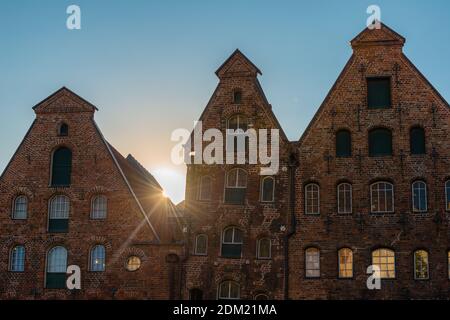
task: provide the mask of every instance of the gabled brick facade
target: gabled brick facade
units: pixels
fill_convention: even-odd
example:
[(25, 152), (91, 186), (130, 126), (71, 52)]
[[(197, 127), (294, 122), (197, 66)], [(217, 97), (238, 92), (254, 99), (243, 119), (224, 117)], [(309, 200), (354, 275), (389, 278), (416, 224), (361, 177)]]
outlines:
[[(181, 247), (166, 240), (173, 237), (164, 230), (167, 200), (161, 197), (161, 188), (150, 174), (144, 174), (133, 158), (125, 159), (105, 140), (94, 121), (95, 107), (64, 87), (35, 107), (36, 118), (21, 144), (8, 165), (0, 179), (0, 298), (5, 299), (70, 299), (87, 298), (91, 299), (134, 298), (168, 299), (179, 295), (179, 289), (169, 287), (169, 278), (179, 275), (172, 270), (174, 263), (179, 270)], [(49, 250), (56, 246), (62, 246), (67, 249), (67, 265), (78, 265), (81, 269), (82, 289), (72, 293), (64, 289), (45, 289), (46, 265), (46, 256)], [(62, 145), (72, 150), (72, 170), (70, 187), (51, 187), (50, 182), (52, 152)], [(64, 195), (69, 198), (70, 204), (68, 232), (63, 233), (48, 232), (49, 202), (55, 195)], [(104, 245), (106, 253), (106, 268), (104, 272), (89, 271), (89, 252), (96, 245)], [(12, 272), (9, 267), (11, 251), (17, 244), (25, 247), (25, 268), (23, 272)], [(92, 199), (99, 194), (107, 197), (107, 217), (101, 221), (90, 218)], [(12, 219), (12, 212), (15, 198), (21, 195), (27, 196), (27, 218), (22, 220)], [(141, 268), (133, 272), (127, 271), (124, 266), (129, 256), (138, 256), (141, 260)], [(58, 129), (63, 122), (68, 125), (68, 136), (58, 135)], [(166, 259), (169, 254), (175, 254), (177, 259), (170, 255), (168, 263)], [(158, 277), (148, 277), (152, 274), (158, 274)]]

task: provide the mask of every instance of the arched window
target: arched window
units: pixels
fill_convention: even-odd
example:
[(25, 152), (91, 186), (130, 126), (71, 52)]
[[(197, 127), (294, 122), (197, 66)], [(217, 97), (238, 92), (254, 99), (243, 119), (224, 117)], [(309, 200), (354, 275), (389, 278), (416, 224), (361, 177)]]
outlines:
[(197, 235), (195, 239), (195, 251), (194, 251), (196, 255), (207, 255), (208, 238), (207, 235), (203, 234), (199, 234), (201, 235)]
[(262, 238), (257, 241), (257, 258), (260, 259), (270, 259), (271, 257), (271, 240), (268, 238)]
[(338, 207), (338, 213), (341, 214), (347, 214), (352, 213), (352, 185), (348, 183), (342, 183), (337, 186)]
[(260, 293), (260, 294), (255, 295), (254, 300), (269, 300), (269, 298), (267, 294)]
[(445, 184), (445, 197), (446, 201), (445, 205), (446, 211), (450, 211), (450, 180), (448, 180)]
[(243, 115), (239, 114), (236, 114), (227, 119), (226, 145), (226, 150), (227, 158), (231, 155), (237, 164), (246, 164), (246, 154), (250, 155), (249, 151), (250, 149), (250, 139), (254, 143), (256, 143), (255, 137), (247, 132), (249, 126), (248, 123), (248, 119)]
[(66, 123), (62, 123), (59, 128), (58, 133), (59, 136), (68, 136), (69, 127), (68, 126)]
[(212, 185), (212, 180), (210, 176), (202, 176), (200, 180), (199, 194), (198, 199), (202, 201), (208, 201), (211, 199)]
[(429, 278), (429, 268), (428, 255), (427, 251), (423, 250), (418, 250), (414, 252), (414, 278), (417, 280), (425, 280)]
[(241, 258), (243, 239), (242, 231), (235, 227), (228, 227), (223, 231), (222, 240), (222, 244), (221, 253), (222, 257), (231, 258)]
[(315, 278), (320, 277), (320, 250), (316, 248), (309, 248), (305, 250), (305, 263), (306, 277), (309, 278)]
[(242, 100), (242, 91), (237, 89), (233, 91), (233, 102), (236, 104), (240, 104)]
[(412, 185), (412, 207), (414, 212), (426, 212), (427, 210), (427, 190), (426, 183), (423, 181), (415, 181)]
[(274, 200), (275, 183), (275, 179), (271, 176), (267, 176), (261, 179), (261, 201), (264, 202), (273, 202)]
[(67, 251), (63, 246), (58, 246), (52, 248), (48, 253), (47, 257), (46, 280), (46, 288), (55, 289), (61, 289), (66, 287), (66, 282), (67, 260)]
[(98, 195), (93, 198), (92, 202), (91, 215), (91, 219), (106, 219), (107, 213), (107, 197), (103, 195)]
[(376, 182), (370, 186), (371, 192), (371, 213), (390, 213), (394, 212), (394, 189), (392, 184), (388, 182)]
[(305, 186), (305, 213), (308, 214), (319, 214), (320, 212), (320, 200), (319, 187), (316, 183), (311, 183)]
[(90, 256), (90, 271), (98, 272), (102, 272), (105, 271), (106, 262), (105, 251), (105, 247), (102, 245), (96, 245), (91, 249)]
[(49, 209), (49, 218), (48, 231), (56, 233), (64, 232), (68, 232), (68, 227), (70, 206), (70, 202), (68, 197), (63, 195), (57, 195), (50, 200)]
[(62, 147), (54, 151), (52, 159), (52, 164), (51, 185), (54, 187), (69, 186), (71, 183), (72, 151), (66, 147)]
[(203, 292), (202, 290), (197, 288), (194, 288), (189, 291), (189, 299), (192, 300), (203, 300)]
[(227, 121), (227, 129), (233, 130), (237, 131), (236, 130), (240, 129), (244, 131), (244, 132), (247, 131), (248, 127), (248, 122), (247, 118), (243, 115), (239, 114), (238, 114), (231, 116)]
[(338, 251), (339, 274), (339, 278), (352, 278), (353, 276), (353, 253), (351, 249), (347, 248), (343, 248)]
[(415, 127), (410, 130), (410, 153), (413, 154), (425, 154), (426, 152), (425, 139), (425, 132), (423, 128), (419, 127)]
[(383, 248), (372, 251), (372, 265), (378, 266), (380, 270), (380, 279), (388, 279), (395, 278), (395, 254), (393, 250)]
[(227, 172), (226, 177), (225, 199), (225, 203), (234, 204), (244, 204), (245, 200), (247, 184), (247, 174), (244, 170), (239, 168), (235, 168)]
[(392, 134), (390, 130), (382, 128), (378, 128), (370, 131), (369, 134), (369, 156), (373, 157), (376, 156), (388, 156), (392, 155)]
[(17, 246), (16, 246), (11, 250), (10, 255), (9, 270), (12, 272), (22, 272), (24, 271), (25, 263), (25, 247), (21, 245)]
[(218, 299), (221, 300), (235, 300), (240, 299), (240, 287), (238, 283), (233, 281), (225, 281), (220, 284), (219, 288)]
[(347, 130), (339, 130), (336, 134), (336, 157), (350, 157), (352, 153), (351, 138), (351, 133)]
[(28, 202), (27, 197), (23, 195), (18, 195), (14, 200), (12, 216), (12, 219), (26, 219), (27, 217), (27, 210)]

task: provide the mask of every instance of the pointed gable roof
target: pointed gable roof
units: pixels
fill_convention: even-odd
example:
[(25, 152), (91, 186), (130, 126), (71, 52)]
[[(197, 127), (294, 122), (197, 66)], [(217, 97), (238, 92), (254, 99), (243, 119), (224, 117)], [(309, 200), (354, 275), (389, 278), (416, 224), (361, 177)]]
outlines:
[(257, 66), (256, 66), (238, 49), (236, 49), (224, 63), (217, 69), (216, 74), (219, 78), (229, 75), (235, 75), (239, 74), (257, 76), (257, 74), (263, 75), (262, 73)]
[(97, 107), (64, 86), (58, 90), (34, 106), (33, 109), (36, 113), (54, 113), (87, 112), (93, 112), (98, 111)]
[(354, 38), (351, 42), (351, 46), (354, 48), (366, 46), (374, 46), (381, 45), (385, 46), (388, 45), (392, 45), (403, 46), (405, 42), (405, 38), (393, 30), (383, 23), (380, 22), (381, 27), (378, 29), (375, 28), (373, 29), (366, 28)]

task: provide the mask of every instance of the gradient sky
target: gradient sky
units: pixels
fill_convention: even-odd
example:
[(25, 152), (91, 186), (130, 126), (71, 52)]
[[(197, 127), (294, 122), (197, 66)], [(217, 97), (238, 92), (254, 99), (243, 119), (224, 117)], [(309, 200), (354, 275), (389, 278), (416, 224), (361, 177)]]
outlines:
[[(4, 169), (35, 117), (31, 107), (61, 87), (66, 86), (97, 106), (99, 110), (95, 118), (106, 138), (124, 155), (131, 153), (154, 174), (175, 202), (183, 200), (185, 167), (172, 165), (170, 158), (171, 147), (170, 134), (175, 128), (191, 128), (208, 101), (218, 81), (214, 72), (237, 47), (263, 71), (260, 81), (277, 117), (290, 139), (298, 139), (352, 53), (348, 42), (366, 26), (366, 8), (372, 4), (380, 5), (382, 12), (382, 21), (407, 38), (405, 52), (444, 97), (450, 101), (450, 0), (421, 1), (406, 0), (386, 1), (346, 1), (182, 0), (177, 1), (101, 0), (0, 0), (0, 173)], [(66, 27), (66, 7), (72, 4), (81, 6), (82, 29), (70, 31)]]

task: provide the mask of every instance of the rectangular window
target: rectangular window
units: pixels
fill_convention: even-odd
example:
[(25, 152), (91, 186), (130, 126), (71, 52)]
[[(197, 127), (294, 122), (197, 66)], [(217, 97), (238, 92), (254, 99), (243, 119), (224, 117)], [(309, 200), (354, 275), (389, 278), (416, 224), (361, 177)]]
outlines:
[(382, 78), (367, 78), (367, 83), (368, 97), (367, 95), (368, 107), (370, 109), (382, 109), (391, 107), (391, 92), (390, 77), (384, 77)]
[(309, 278), (316, 278), (320, 277), (320, 253), (319, 249), (311, 248), (306, 250), (306, 277)]
[(231, 188), (227, 187), (225, 190), (225, 203), (232, 204), (244, 204), (245, 200), (246, 190), (246, 188)]

